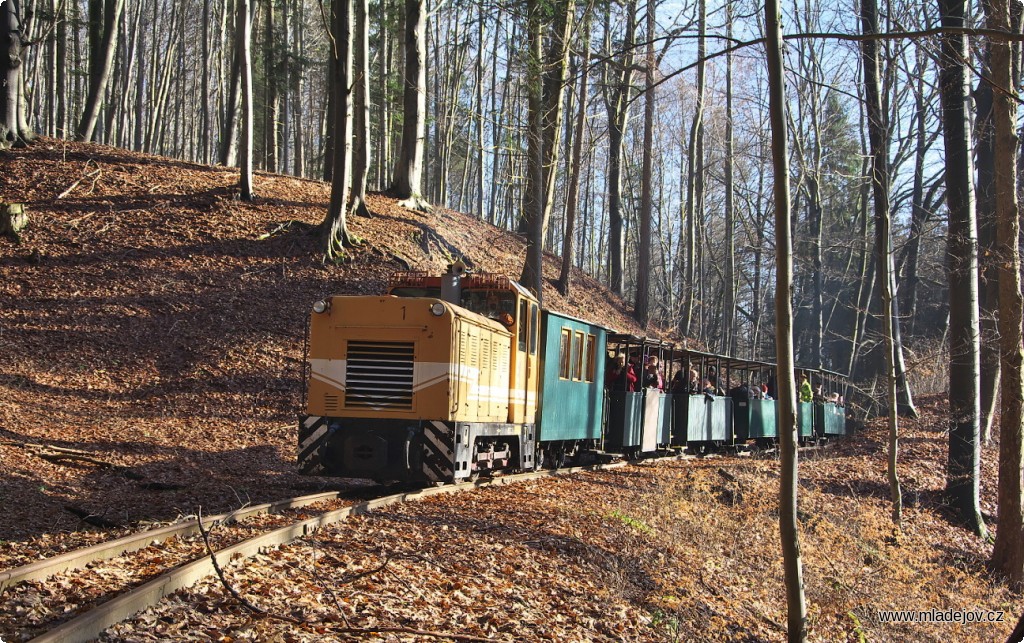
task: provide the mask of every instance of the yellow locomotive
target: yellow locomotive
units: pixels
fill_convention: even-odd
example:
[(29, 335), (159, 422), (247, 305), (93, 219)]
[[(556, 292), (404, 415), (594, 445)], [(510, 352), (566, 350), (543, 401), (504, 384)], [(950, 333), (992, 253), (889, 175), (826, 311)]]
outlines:
[(532, 469), (534, 465), (539, 376), (538, 335), (540, 331), (540, 310), (536, 297), (503, 275), (469, 273), (457, 262), (442, 276), (413, 272), (396, 273), (392, 278), (387, 296), (334, 296), (315, 303), (311, 317), (307, 354), (308, 384), (305, 414), (299, 418), (299, 468), (305, 474), (422, 482), (456, 482), (493, 469)]

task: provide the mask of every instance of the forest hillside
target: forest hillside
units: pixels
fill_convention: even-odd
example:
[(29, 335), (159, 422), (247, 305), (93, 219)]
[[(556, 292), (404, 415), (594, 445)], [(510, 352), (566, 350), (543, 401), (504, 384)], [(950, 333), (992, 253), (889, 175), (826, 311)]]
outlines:
[[(360, 244), (339, 263), (324, 265), (309, 232), (325, 211), (330, 188), (321, 182), (257, 174), (255, 203), (235, 198), (236, 172), (93, 145), (49, 140), (0, 156), (0, 201), (25, 203), (32, 220), (18, 242), (0, 238), (0, 481), (0, 570), (197, 512), (211, 513), (318, 490), (336, 482), (300, 477), (295, 472), (296, 426), (304, 329), (311, 302), (328, 293), (379, 293), (394, 269), (439, 270), (458, 257), (478, 269), (518, 275), (525, 251), (520, 238), (452, 211), (411, 212), (378, 195), (369, 200), (374, 216), (350, 220)], [(365, 573), (337, 603), (316, 604), (316, 584), (291, 578), (301, 547), (285, 549), (246, 568), (247, 586), (271, 611), (300, 613), (317, 627), (299, 631), (286, 622), (250, 619), (213, 582), (181, 596), (164, 612), (123, 624), (114, 639), (176, 638), (175, 630), (216, 632), (236, 640), (313, 640), (341, 621), (357, 625), (397, 623), (433, 631), (465, 632), (486, 640), (784, 640), (785, 611), (777, 526), (778, 463), (770, 455), (759, 458), (714, 458), (639, 466), (579, 479), (495, 488), (364, 517), (320, 537), (335, 572), (389, 568), (380, 578)], [(896, 536), (889, 525), (882, 427), (871, 424), (856, 438), (801, 459), (801, 513), (812, 640), (994, 640), (1006, 638), (1017, 615), (1020, 599), (984, 570), (991, 547), (954, 524), (941, 503), (946, 441), (944, 400), (928, 399), (921, 420), (907, 422), (901, 465), (907, 501), (904, 532)], [(0, 596), (0, 638), (19, 641), (52, 600), (73, 610), (93, 581), (27, 584)], [(547, 288), (547, 306), (637, 333), (623, 306), (595, 281), (579, 274), (568, 300)], [(884, 624), (877, 619), (880, 609), (1005, 610), (1006, 623)], [(995, 449), (984, 448), (982, 507), (994, 514)], [(46, 459), (38, 444), (89, 457)], [(450, 570), (470, 570), (455, 587)]]
[[(339, 263), (325, 265), (310, 229), (323, 219), (330, 193), (329, 184), (277, 175), (256, 175), (257, 200), (248, 204), (236, 198), (237, 171), (167, 159), (99, 145), (45, 139), (34, 146), (0, 155), (0, 201), (25, 203), (31, 222), (18, 243), (0, 237), (0, 346), (7, 357), (0, 364), (0, 436), (4, 441), (89, 444), (113, 464), (126, 467), (157, 485), (179, 485), (183, 488), (152, 497), (121, 498), (125, 478), (61, 465), (48, 466), (44, 481), (36, 478), (38, 462), (6, 444), (0, 450), (13, 475), (3, 483), (9, 519), (0, 523), (0, 540), (19, 539), (76, 527), (80, 519), (63, 507), (70, 503), (120, 525), (152, 517), (155, 501), (170, 511), (203, 503), (211, 512), (236, 504), (240, 495), (256, 503), (316, 483), (293, 474), (304, 332), (312, 303), (327, 294), (380, 294), (396, 269), (443, 271), (448, 263), (460, 258), (474, 269), (519, 275), (525, 250), (520, 238), (463, 214), (441, 209), (426, 214), (397, 207), (390, 198), (370, 197), (371, 218), (353, 218), (350, 227), (361, 243)], [(559, 266), (549, 257), (545, 303), (551, 308), (625, 331), (638, 330), (619, 302), (595, 281), (580, 274), (568, 300), (550, 286)], [(250, 485), (256, 472), (267, 478)]]

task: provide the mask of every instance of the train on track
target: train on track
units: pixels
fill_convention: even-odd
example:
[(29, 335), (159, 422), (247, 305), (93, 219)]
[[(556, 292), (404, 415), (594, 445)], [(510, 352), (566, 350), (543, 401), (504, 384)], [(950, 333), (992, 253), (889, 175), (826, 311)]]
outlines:
[[(395, 273), (385, 296), (333, 296), (314, 303), (307, 336), (303, 396), (305, 407), (299, 419), (298, 465), (302, 474), (423, 483), (459, 482), (495, 472), (588, 463), (618, 455), (633, 458), (658, 452), (770, 445), (776, 438), (775, 367), (771, 364), (682, 349), (663, 341), (614, 332), (600, 325), (542, 308), (531, 293), (504, 275), (470, 272), (457, 261), (441, 276), (416, 271)], [(815, 369), (799, 369), (817, 395), (799, 403), (797, 424), (801, 443), (846, 434), (842, 375)], [(634, 364), (636, 384), (622, 374), (619, 364)], [(651, 371), (652, 387), (643, 386), (641, 368)], [(751, 393), (754, 387), (765, 389), (765, 395)]]

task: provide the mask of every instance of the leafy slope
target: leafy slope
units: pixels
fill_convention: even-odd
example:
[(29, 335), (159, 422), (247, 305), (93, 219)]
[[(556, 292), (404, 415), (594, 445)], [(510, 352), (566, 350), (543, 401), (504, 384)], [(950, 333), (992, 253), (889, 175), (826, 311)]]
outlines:
[[(323, 183), (269, 175), (257, 176), (258, 202), (245, 205), (234, 198), (234, 172), (90, 145), (48, 140), (28, 150), (0, 155), (0, 200), (26, 202), (33, 219), (19, 246), (0, 239), (0, 458), (6, 474), (0, 481), (0, 569), (202, 508), (209, 513), (338, 484), (295, 475), (294, 414), (298, 405), (302, 336), (309, 303), (328, 293), (379, 293), (391, 271), (404, 267), (437, 270), (461, 254), (481, 269), (518, 274), (524, 252), (521, 240), (456, 212), (414, 213), (374, 196), (374, 218), (351, 221), (363, 243), (342, 266), (323, 266), (306, 231), (323, 215), (329, 190)], [(415, 505), (363, 518), (232, 572), (240, 585), (266, 594), (267, 607), (305, 619), (304, 627), (252, 620), (222, 597), (220, 587), (184, 595), (163, 614), (144, 617), (120, 636), (175, 637), (167, 628), (224, 633), (237, 639), (344, 637), (337, 628), (387, 624), (513, 640), (780, 640), (785, 619), (775, 520), (776, 465), (772, 460), (724, 459), (645, 467), (550, 484), (498, 489)], [(891, 537), (881, 441), (873, 431), (839, 451), (801, 463), (804, 546), (813, 635), (818, 640), (932, 640), (991, 640), (1006, 636), (1011, 624), (882, 626), (874, 618), (877, 609), (1012, 609), (1019, 600), (983, 572), (987, 548), (950, 524), (936, 501), (942, 485), (943, 417), (935, 400), (923, 421), (908, 424), (904, 478), (911, 504), (902, 538)], [(637, 330), (622, 310), (594, 281), (580, 277), (571, 302), (546, 289), (549, 306), (623, 330)], [(28, 442), (78, 449), (115, 467), (80, 461), (51, 462), (20, 446)], [(100, 530), (86, 528), (66, 507), (86, 510), (118, 526)], [(986, 477), (994, 482), (994, 453), (986, 451)], [(14, 639), (17, 623), (2, 623), (0, 635)], [(312, 578), (307, 572), (317, 556), (324, 563)], [(387, 562), (383, 571), (354, 578)], [(986, 510), (994, 513), (987, 485)]]
[[(19, 246), (0, 238), (0, 345), (9, 357), (0, 364), (0, 438), (82, 449), (161, 485), (185, 484), (183, 490), (141, 491), (136, 481), (89, 466), (53, 465), (10, 446), (0, 447), (12, 473), (3, 488), (14, 515), (0, 526), (1, 539), (22, 539), (76, 527), (78, 519), (62, 509), (69, 501), (116, 523), (171, 519), (201, 503), (210, 511), (303, 491), (316, 482), (294, 476), (294, 420), (300, 393), (299, 373), (305, 324), (311, 302), (329, 293), (381, 293), (390, 274), (404, 267), (440, 271), (455, 257), (464, 256), (481, 269), (518, 274), (524, 247), (517, 237), (448, 210), (429, 215), (407, 211), (380, 197), (370, 198), (375, 217), (354, 219), (352, 228), (363, 241), (344, 264), (323, 266), (309, 231), (324, 214), (330, 188), (322, 183), (266, 174), (256, 177), (260, 200), (248, 205), (235, 199), (236, 173), (99, 146), (47, 141), (28, 150), (0, 156), (0, 200), (26, 203), (33, 220)], [(549, 304), (574, 315), (600, 319), (617, 328), (633, 329), (630, 319), (607, 304), (608, 296), (589, 279), (578, 277), (578, 288), (569, 302), (547, 291)]]

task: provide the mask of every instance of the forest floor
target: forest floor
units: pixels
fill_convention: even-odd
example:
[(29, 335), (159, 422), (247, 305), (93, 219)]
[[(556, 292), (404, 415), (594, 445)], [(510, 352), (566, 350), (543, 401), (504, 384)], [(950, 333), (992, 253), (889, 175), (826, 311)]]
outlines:
[[(350, 220), (360, 244), (340, 264), (323, 264), (311, 231), (325, 213), (330, 188), (321, 182), (258, 173), (255, 203), (237, 200), (235, 172), (97, 146), (45, 140), (29, 149), (0, 154), (0, 202), (25, 202), (32, 221), (18, 243), (0, 238), (0, 507), (0, 570), (198, 512), (208, 513), (343, 486), (344, 481), (305, 478), (294, 472), (303, 336), (311, 302), (327, 294), (379, 293), (393, 271), (408, 268), (438, 271), (459, 257), (479, 269), (518, 275), (525, 252), (521, 239), (459, 212), (412, 212), (379, 195), (370, 198), (373, 217)], [(342, 629), (394, 626), (511, 641), (784, 640), (785, 606), (777, 532), (778, 463), (773, 458), (725, 457), (660, 463), (439, 497), (358, 517), (307, 540), (230, 568), (227, 576), (264, 608), (302, 620), (302, 626), (249, 616), (215, 583), (204, 584), (113, 630), (110, 640), (356, 640)], [(872, 422), (857, 437), (801, 460), (800, 519), (812, 640), (1001, 641), (1010, 633), (1023, 601), (984, 568), (991, 546), (956, 526), (941, 502), (947, 424), (944, 401), (928, 399), (919, 420), (905, 421), (901, 465), (906, 505), (902, 531), (890, 525), (882, 429)], [(548, 256), (545, 301), (552, 309), (639, 333), (621, 303), (595, 281), (578, 274), (568, 300), (551, 288), (558, 261)], [(880, 623), (878, 610), (1007, 611), (1003, 624)], [(984, 448), (983, 510), (995, 516), (996, 450)], [(86, 451), (95, 462), (42, 459), (31, 443)], [(0, 639), (18, 641), (18, 623), (0, 620)], [(424, 635), (360, 636), (357, 640), (431, 640)], [(46, 583), (0, 593), (0, 606)]]

